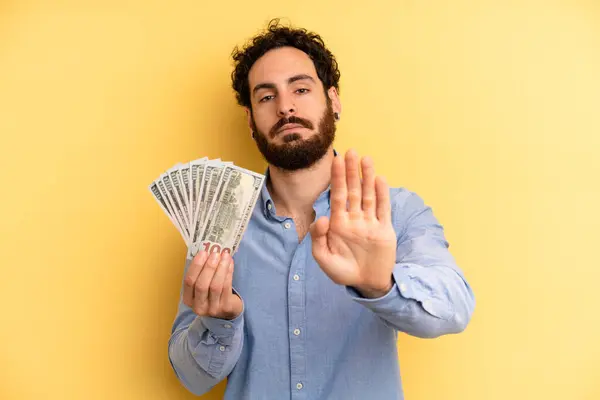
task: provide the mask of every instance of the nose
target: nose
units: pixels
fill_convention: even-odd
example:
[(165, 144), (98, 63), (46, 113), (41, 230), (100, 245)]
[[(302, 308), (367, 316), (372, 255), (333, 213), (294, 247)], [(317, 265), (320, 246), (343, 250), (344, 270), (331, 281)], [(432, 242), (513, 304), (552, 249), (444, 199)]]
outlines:
[(291, 96), (281, 95), (277, 98), (279, 99), (278, 105), (278, 109), (277, 113), (279, 118), (288, 117), (296, 113), (296, 107), (292, 100)]

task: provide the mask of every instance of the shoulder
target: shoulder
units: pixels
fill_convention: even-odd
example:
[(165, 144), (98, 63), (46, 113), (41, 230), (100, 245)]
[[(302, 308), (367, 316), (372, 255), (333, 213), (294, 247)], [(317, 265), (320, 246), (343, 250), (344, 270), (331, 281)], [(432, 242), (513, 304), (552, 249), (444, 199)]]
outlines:
[(391, 187), (389, 191), (390, 195), (391, 213), (392, 223), (399, 236), (403, 236), (406, 231), (412, 227), (417, 226), (430, 225), (439, 225), (437, 220), (433, 214), (432, 208), (428, 205), (423, 197), (416, 192), (404, 187)]
[(405, 187), (391, 187), (389, 190), (392, 215), (396, 214), (397, 218), (403, 216), (408, 217), (410, 213), (420, 210), (427, 207), (423, 198), (417, 193)]

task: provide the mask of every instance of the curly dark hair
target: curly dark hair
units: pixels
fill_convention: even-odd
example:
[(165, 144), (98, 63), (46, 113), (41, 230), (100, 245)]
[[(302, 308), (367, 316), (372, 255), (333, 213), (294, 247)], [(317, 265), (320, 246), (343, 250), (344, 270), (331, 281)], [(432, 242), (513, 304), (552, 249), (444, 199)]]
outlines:
[(231, 75), (233, 89), (236, 93), (236, 98), (239, 105), (251, 108), (249, 85), (248, 78), (249, 72), (254, 63), (269, 50), (286, 46), (294, 47), (306, 53), (313, 61), (318, 77), (321, 81), (326, 91), (331, 87), (335, 87), (339, 92), (339, 85), (340, 73), (337, 62), (333, 54), (326, 47), (321, 37), (317, 34), (302, 28), (289, 27), (281, 25), (279, 19), (273, 19), (269, 23), (265, 31), (251, 39), (242, 49), (236, 46), (232, 53), (235, 67)]

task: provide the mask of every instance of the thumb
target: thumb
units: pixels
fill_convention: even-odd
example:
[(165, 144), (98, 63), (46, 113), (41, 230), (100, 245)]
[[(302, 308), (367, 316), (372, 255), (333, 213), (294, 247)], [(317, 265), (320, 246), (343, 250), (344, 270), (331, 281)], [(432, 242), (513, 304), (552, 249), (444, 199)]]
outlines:
[(329, 229), (329, 220), (327, 216), (322, 216), (310, 225), (310, 233), (313, 239), (313, 240), (318, 239), (322, 239), (322, 237), (326, 235)]
[(312, 242), (313, 251), (313, 255), (317, 261), (322, 258), (329, 253), (327, 238), (327, 234), (329, 230), (329, 220), (327, 216), (322, 216), (317, 220), (310, 225), (310, 231)]

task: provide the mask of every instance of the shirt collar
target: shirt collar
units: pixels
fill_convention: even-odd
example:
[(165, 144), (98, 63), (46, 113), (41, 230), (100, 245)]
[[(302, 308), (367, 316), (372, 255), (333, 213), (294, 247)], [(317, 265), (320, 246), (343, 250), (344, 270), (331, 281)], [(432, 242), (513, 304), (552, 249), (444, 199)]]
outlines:
[[(265, 216), (274, 215), (274, 204), (270, 194), (267, 187), (267, 183), (269, 179), (270, 173), (268, 165), (264, 173), (265, 177), (264, 183), (261, 189), (261, 202), (262, 210)], [(330, 208), (330, 190), (331, 186), (330, 185), (319, 195), (314, 204), (314, 208), (318, 217), (324, 214), (326, 210)], [(338, 155), (337, 151), (333, 148), (334, 156)]]

